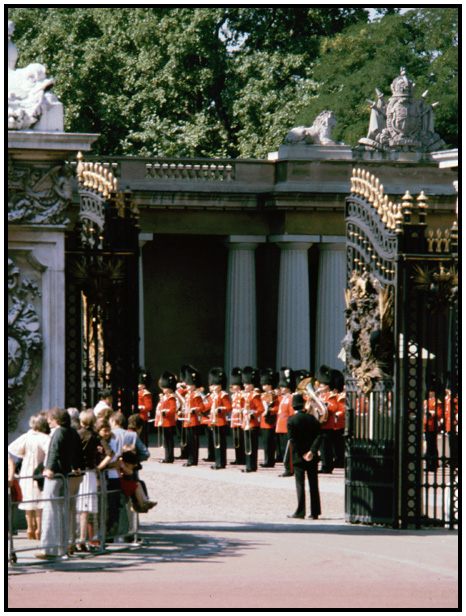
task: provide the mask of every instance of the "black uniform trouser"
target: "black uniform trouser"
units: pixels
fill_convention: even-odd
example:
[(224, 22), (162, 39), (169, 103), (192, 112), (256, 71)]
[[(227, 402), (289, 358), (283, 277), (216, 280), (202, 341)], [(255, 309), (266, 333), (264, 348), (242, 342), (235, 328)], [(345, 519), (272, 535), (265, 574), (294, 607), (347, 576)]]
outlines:
[(330, 473), (334, 470), (334, 429), (322, 429), (320, 432), (320, 458), (322, 463), (321, 468), (321, 472)]
[[(259, 428), (255, 427), (248, 430), (244, 430), (245, 446), (246, 470), (251, 471), (257, 471), (258, 449), (258, 438)], [(248, 455), (248, 450), (250, 452)]]
[(233, 427), (232, 429), (234, 450), (235, 452), (235, 462), (237, 465), (241, 465), (245, 464), (245, 460), (246, 460), (245, 456), (244, 437), (244, 431), (239, 427)]
[(174, 435), (175, 427), (163, 427), (163, 441), (165, 452), (164, 461), (170, 463), (174, 463)]
[(305, 516), (306, 509), (305, 504), (305, 475), (307, 474), (310, 496), (310, 508), (312, 516), (317, 516), (321, 514), (320, 498), (318, 484), (318, 465), (317, 456), (316, 456), (309, 462), (302, 460), (298, 463), (293, 463), (297, 494), (298, 504), (295, 514), (301, 516)]
[(208, 442), (207, 446), (208, 452), (207, 457), (207, 461), (215, 461), (215, 450), (213, 440), (212, 430), (208, 426), (206, 430)]
[(264, 455), (264, 465), (272, 467), (275, 465), (275, 432), (274, 428), (266, 429), (262, 427), (261, 431), (263, 439)]
[(187, 443), (186, 447), (187, 451), (187, 463), (191, 465), (198, 465), (199, 451), (199, 426), (194, 426), (186, 428), (187, 436)]
[(226, 432), (227, 426), (211, 427), (214, 447), (215, 464), (216, 468), (225, 468), (226, 464)]
[(344, 468), (345, 447), (344, 440), (344, 429), (334, 430), (334, 447), (335, 459), (334, 464), (335, 468)]
[(430, 432), (425, 432), (426, 448), (426, 463), (428, 471), (434, 471), (439, 467), (438, 455), (437, 432), (432, 431)]
[[(278, 436), (279, 436), (280, 444), (283, 454), (283, 461), (285, 469), (285, 473), (292, 473), (291, 468), (290, 459), (291, 461), (291, 443), (288, 446), (288, 434), (286, 433), (279, 433)], [(285, 455), (286, 452), (286, 457)]]

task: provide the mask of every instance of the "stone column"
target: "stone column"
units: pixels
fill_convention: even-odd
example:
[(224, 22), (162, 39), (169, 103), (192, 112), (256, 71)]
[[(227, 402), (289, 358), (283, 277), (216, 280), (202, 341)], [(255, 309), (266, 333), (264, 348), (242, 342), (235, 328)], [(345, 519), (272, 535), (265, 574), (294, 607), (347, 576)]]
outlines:
[(297, 235), (284, 235), (280, 236), (271, 236), (268, 240), (278, 244), (281, 250), (279, 282), (277, 345), (276, 365), (278, 370), (283, 366), (288, 366), (295, 370), (300, 369), (310, 369), (310, 328), (308, 251), (312, 243), (319, 240), (319, 236)]
[(249, 365), (256, 367), (257, 357), (256, 299), (256, 284), (254, 251), (259, 243), (265, 243), (266, 239), (264, 236), (229, 236), (225, 244), (229, 248), (226, 311), (225, 364), (225, 369), (229, 378), (232, 367), (238, 366), (242, 368)]
[(139, 257), (139, 363), (140, 367), (145, 367), (145, 344), (144, 321), (144, 296), (143, 273), (142, 247), (149, 241), (153, 240), (153, 233), (139, 233), (139, 246), (140, 250)]
[(341, 342), (346, 332), (344, 290), (346, 286), (346, 238), (339, 236), (322, 236), (320, 250), (317, 307), (315, 365), (317, 370), (324, 363), (332, 368), (342, 370), (345, 364), (338, 357), (342, 347)]

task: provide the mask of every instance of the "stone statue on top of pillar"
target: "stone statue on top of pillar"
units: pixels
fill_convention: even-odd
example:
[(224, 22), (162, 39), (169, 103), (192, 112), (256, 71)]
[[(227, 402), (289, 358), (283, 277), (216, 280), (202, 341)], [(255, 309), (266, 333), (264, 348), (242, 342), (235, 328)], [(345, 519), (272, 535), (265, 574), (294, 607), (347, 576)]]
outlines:
[(63, 115), (63, 107), (57, 98), (49, 89), (55, 82), (54, 78), (46, 76), (46, 67), (39, 63), (33, 63), (23, 68), (16, 68), (18, 53), (16, 46), (11, 40), (14, 30), (14, 25), (13, 21), (8, 21), (8, 130), (31, 130), (45, 132), (63, 132), (64, 128)]

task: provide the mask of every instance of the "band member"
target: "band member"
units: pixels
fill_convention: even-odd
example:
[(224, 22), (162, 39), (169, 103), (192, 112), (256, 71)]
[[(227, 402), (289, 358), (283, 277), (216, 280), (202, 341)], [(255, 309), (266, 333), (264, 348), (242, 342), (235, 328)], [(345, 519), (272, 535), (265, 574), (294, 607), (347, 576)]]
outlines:
[(226, 386), (226, 374), (223, 368), (212, 368), (209, 373), (209, 388), (210, 394), (204, 399), (204, 409), (209, 412), (209, 424), (214, 445), (215, 457), (215, 464), (210, 467), (213, 469), (222, 469), (226, 467), (226, 443), (227, 415), (231, 410), (231, 404), (229, 396), (225, 390)]
[[(335, 415), (335, 407), (328, 408), (328, 417), (326, 422), (321, 425), (321, 430), (319, 438), (319, 443), (321, 466), (320, 473), (331, 474), (334, 468), (334, 437)], [(330, 381), (330, 374), (331, 370), (327, 365), (322, 365), (319, 370), (316, 376), (318, 383), (316, 393), (324, 403), (328, 404), (328, 399), (331, 393), (329, 385)]]
[(276, 431), (280, 446), (281, 451), (283, 452), (284, 472), (280, 477), (287, 477), (293, 475), (292, 468), (290, 446), (288, 442), (288, 435), (287, 422), (289, 417), (293, 415), (295, 411), (292, 406), (292, 394), (296, 387), (295, 376), (293, 371), (288, 367), (282, 367), (279, 372), (279, 380), (278, 384), (279, 390), (279, 405), (277, 418)]
[(150, 415), (153, 409), (152, 395), (148, 389), (148, 373), (141, 373), (138, 386), (138, 406), (139, 414), (143, 422), (143, 426), (141, 434), (141, 439), (147, 448), (148, 445), (148, 420), (150, 419)]
[[(175, 393), (177, 397), (178, 403), (177, 414), (179, 419), (179, 414), (183, 405), (184, 397), (187, 391), (186, 382), (186, 373), (189, 368), (188, 365), (182, 365), (180, 369), (179, 379), (177, 385)], [(187, 447), (182, 438), (182, 434), (181, 434), (183, 422), (177, 421), (175, 427), (175, 431), (179, 439), (180, 445), (180, 455), (175, 457), (175, 459), (180, 459), (187, 460), (188, 456)]]
[(424, 425), (426, 448), (426, 465), (427, 471), (435, 472), (439, 466), (437, 437), (439, 432), (439, 425), (443, 414), (442, 401), (444, 392), (441, 380), (435, 374), (431, 373), (427, 375), (426, 384), (426, 388), (428, 392), (428, 398), (424, 402)]
[(296, 413), (288, 418), (288, 434), (292, 449), (293, 463), (298, 501), (296, 511), (287, 517), (304, 519), (305, 515), (305, 477), (307, 473), (310, 495), (310, 507), (311, 513), (310, 518), (317, 519), (321, 512), (320, 499), (318, 484), (317, 461), (318, 437), (320, 429), (319, 421), (312, 415), (305, 412), (305, 400), (302, 394), (297, 393), (293, 395), (292, 405)]
[(185, 380), (185, 390), (183, 396), (183, 401), (181, 410), (178, 417), (181, 423), (181, 433), (180, 440), (181, 446), (186, 448), (187, 460), (182, 466), (189, 466), (198, 465), (199, 451), (199, 437), (200, 421), (199, 416), (204, 410), (203, 396), (201, 390), (201, 373), (192, 366), (188, 366), (184, 374)]
[(241, 427), (242, 425), (242, 407), (243, 403), (242, 386), (242, 372), (240, 368), (236, 367), (232, 369), (230, 379), (230, 394), (232, 406), (230, 425), (232, 431), (235, 456), (235, 460), (229, 463), (233, 465), (245, 465), (244, 433)]
[(344, 439), (345, 417), (345, 404), (344, 377), (342, 372), (338, 370), (331, 370), (330, 377), (329, 388), (331, 392), (328, 397), (328, 410), (334, 414), (334, 431), (333, 435), (334, 455), (334, 468), (344, 468), (344, 460), (345, 450)]
[(260, 371), (260, 384), (263, 392), (261, 397), (264, 409), (260, 419), (260, 429), (263, 440), (264, 454), (264, 462), (259, 465), (265, 468), (273, 468), (275, 465), (275, 428), (277, 419), (278, 407), (278, 397), (274, 387), (276, 374), (272, 368), (267, 368)]
[(159, 386), (162, 391), (162, 396), (156, 408), (155, 426), (163, 429), (163, 443), (165, 451), (165, 458), (159, 462), (166, 463), (173, 463), (174, 459), (174, 434), (176, 421), (177, 403), (177, 399), (175, 393), (177, 380), (174, 374), (166, 371), (161, 375), (159, 382)]
[(260, 418), (264, 410), (261, 398), (260, 390), (256, 388), (259, 378), (259, 374), (257, 370), (247, 365), (242, 372), (243, 390), (243, 418), (242, 429), (244, 433), (245, 445), (246, 468), (242, 472), (257, 472), (258, 445), (258, 438)]

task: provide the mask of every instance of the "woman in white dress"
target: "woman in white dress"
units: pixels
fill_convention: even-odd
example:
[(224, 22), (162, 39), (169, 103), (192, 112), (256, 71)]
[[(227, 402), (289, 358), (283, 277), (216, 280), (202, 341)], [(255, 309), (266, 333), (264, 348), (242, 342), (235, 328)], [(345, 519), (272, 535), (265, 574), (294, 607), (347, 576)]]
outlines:
[(36, 481), (31, 478), (40, 462), (44, 462), (48, 449), (50, 440), (48, 423), (46, 417), (46, 413), (42, 412), (31, 417), (29, 423), (31, 429), (10, 444), (8, 450), (11, 454), (22, 459), (20, 475), (20, 484), (23, 500), (19, 508), (25, 511), (27, 523), (27, 534), (29, 539), (40, 539), (42, 506), (42, 494)]

